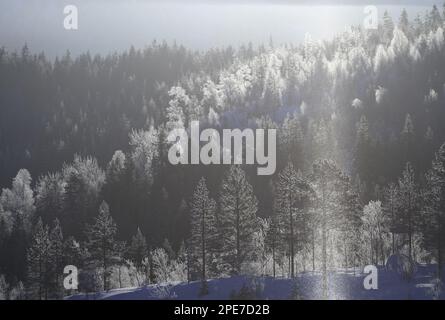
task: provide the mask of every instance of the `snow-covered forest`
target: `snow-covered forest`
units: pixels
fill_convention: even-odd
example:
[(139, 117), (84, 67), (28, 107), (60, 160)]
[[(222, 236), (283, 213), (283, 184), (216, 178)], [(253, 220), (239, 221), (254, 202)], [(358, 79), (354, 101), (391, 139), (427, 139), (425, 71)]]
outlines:
[[(198, 296), (212, 295), (212, 287), (205, 280), (244, 277), (294, 279), (308, 272), (320, 274), (319, 293), (311, 298), (330, 297), (330, 274), (338, 270), (362, 270), (368, 264), (384, 266), (390, 257), (408, 261), (401, 275), (408, 284), (420, 267), (430, 270), (431, 279), (439, 289), (445, 272), (445, 8), (433, 7), (426, 13), (410, 18), (405, 10), (397, 18), (385, 13), (377, 31), (354, 26), (331, 39), (317, 40), (307, 35), (303, 43), (278, 45), (273, 42), (259, 46), (248, 45), (195, 52), (176, 44), (155, 42), (141, 50), (132, 48), (104, 56), (85, 54), (73, 58), (69, 53), (52, 61), (23, 47), (21, 53), (0, 49), (0, 207), (0, 299), (60, 299), (69, 295), (156, 284), (197, 282)], [(199, 120), (203, 128), (277, 128), (277, 171), (271, 176), (257, 176), (255, 165), (171, 165), (168, 161), (168, 132), (175, 127), (188, 128), (192, 120)], [(63, 268), (72, 264), (79, 269), (79, 290), (63, 289)], [(287, 298), (299, 298), (298, 288), (291, 288)], [(159, 298), (169, 294), (159, 288)], [(243, 287), (235, 296), (243, 297)]]

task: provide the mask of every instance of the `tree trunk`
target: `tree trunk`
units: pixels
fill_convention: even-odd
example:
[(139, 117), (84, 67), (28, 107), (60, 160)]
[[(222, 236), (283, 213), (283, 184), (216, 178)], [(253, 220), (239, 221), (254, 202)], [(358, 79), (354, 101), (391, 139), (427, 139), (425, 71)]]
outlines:
[(236, 203), (236, 213), (235, 211), (236, 217), (236, 274), (240, 274), (240, 267), (241, 263), (240, 261), (241, 257), (240, 252), (241, 248), (240, 247), (240, 219), (239, 214), (240, 216), (239, 209), (239, 199), (237, 196)]
[(442, 242), (442, 232), (440, 216), (439, 215), (438, 230), (438, 235), (437, 239), (438, 243), (437, 242), (438, 258), (438, 270), (437, 275), (438, 273), (438, 278), (442, 280), (442, 252), (441, 248)]
[(323, 218), (322, 227), (322, 270), (323, 282), (322, 286), (323, 290), (323, 299), (327, 299), (327, 254), (326, 241), (327, 243), (326, 234), (326, 223), (324, 219)]
[(202, 234), (201, 232), (202, 242), (202, 280), (205, 281), (206, 279), (206, 263), (205, 244), (205, 212), (203, 207), (202, 218)]
[(290, 249), (291, 273), (291, 278), (294, 278), (295, 274), (294, 273), (294, 244), (293, 237), (294, 239), (293, 228), (293, 220), (292, 211), (292, 207), (290, 207), (289, 210), (290, 210), (289, 215), (290, 213), (290, 240), (289, 238), (290, 244)]
[(395, 253), (395, 236), (393, 231), (392, 233), (392, 255), (396, 254)]
[(276, 273), (275, 258), (275, 240), (273, 240), (272, 248), (272, 252), (273, 266), (273, 276), (275, 279)]
[(122, 284), (121, 273), (121, 267), (119, 264), (118, 268), (118, 272), (119, 284), (119, 288), (122, 288)]
[(315, 231), (313, 227), (312, 230), (312, 271), (315, 272)]

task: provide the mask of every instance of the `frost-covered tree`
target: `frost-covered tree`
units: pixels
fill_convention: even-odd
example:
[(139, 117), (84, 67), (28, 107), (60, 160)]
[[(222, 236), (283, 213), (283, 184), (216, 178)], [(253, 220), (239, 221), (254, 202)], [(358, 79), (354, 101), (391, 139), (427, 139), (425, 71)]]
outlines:
[(272, 274), (274, 278), (276, 275), (276, 267), (278, 258), (279, 250), (282, 247), (281, 244), (280, 230), (277, 215), (275, 214), (270, 218), (269, 227), (267, 231), (265, 242), (266, 241), (267, 246), (271, 252), (272, 256)]
[(303, 132), (301, 124), (298, 117), (298, 114), (296, 113), (292, 115), (288, 113), (284, 120), (279, 133), (279, 144), (281, 151), (283, 155), (287, 155), (292, 161), (295, 166), (300, 166), (303, 161)]
[(34, 195), (31, 186), (32, 179), (30, 173), (25, 169), (21, 169), (13, 180), (12, 189), (3, 189), (0, 198), (0, 203), (4, 212), (8, 212), (17, 224), (23, 224), (26, 231), (30, 231), (31, 225), (31, 220), (35, 211)]
[(423, 207), (421, 219), (422, 223), (421, 224), (422, 236), (425, 247), (431, 250), (437, 261), (437, 271), (438, 277), (440, 280), (443, 274), (443, 268), (445, 251), (445, 236), (443, 235), (445, 228), (445, 144), (443, 144), (437, 152), (433, 161), (431, 170), (426, 174), (426, 187), (423, 193)]
[(171, 278), (170, 271), (170, 263), (168, 255), (164, 249), (162, 248), (158, 248), (153, 250), (152, 255), (152, 259), (154, 274), (155, 279), (156, 283), (165, 283), (169, 282)]
[(138, 228), (136, 233), (132, 238), (130, 245), (128, 249), (128, 255), (131, 261), (134, 263), (135, 267), (140, 269), (142, 267), (144, 259), (148, 256), (148, 248), (145, 236), (141, 232), (140, 228)]
[(72, 164), (65, 166), (63, 171), (67, 183), (65, 201), (65, 214), (61, 220), (65, 233), (69, 235), (82, 235), (82, 230), (85, 224), (95, 213), (99, 204), (99, 199), (106, 177), (104, 172), (99, 166), (96, 159), (92, 157), (81, 157), (76, 155)]
[(380, 201), (371, 201), (363, 208), (363, 215), (362, 219), (363, 225), (363, 230), (367, 236), (369, 242), (370, 248), (370, 262), (374, 264), (378, 264), (379, 258), (382, 264), (385, 262), (385, 255), (384, 246), (385, 234), (387, 230), (388, 223), (382, 209)]
[(195, 266), (197, 272), (202, 281), (206, 281), (209, 271), (210, 262), (212, 251), (215, 252), (216, 239), (215, 238), (217, 234), (216, 223), (216, 203), (210, 196), (203, 176), (199, 181), (197, 186), (193, 194), (190, 205), (191, 214), (190, 218), (191, 224), (191, 237), (189, 243), (191, 252), (192, 260), (197, 262)]
[(414, 149), (415, 145), (415, 140), (414, 127), (412, 119), (410, 115), (411, 114), (407, 114), (405, 120), (404, 126), (403, 129), (401, 133), (402, 139), (402, 144), (404, 155), (403, 153), (404, 159), (402, 159), (406, 162), (411, 162), (415, 161), (416, 154)]
[(419, 193), (418, 186), (415, 179), (415, 174), (412, 165), (408, 162), (406, 165), (398, 184), (399, 184), (400, 210), (398, 219), (401, 229), (400, 231), (408, 236), (408, 255), (411, 260), (413, 257), (412, 253), (413, 251), (413, 233), (417, 230), (419, 211)]
[(12, 231), (13, 223), (12, 217), (10, 212), (5, 212), (0, 202), (0, 245), (4, 241), (5, 241)]
[(383, 210), (387, 220), (389, 224), (389, 230), (391, 234), (391, 240), (392, 254), (395, 254), (396, 252), (395, 233), (396, 235), (398, 229), (397, 220), (398, 212), (400, 204), (398, 187), (395, 183), (390, 183), (385, 190), (385, 195), (383, 205)]
[(282, 231), (283, 240), (287, 242), (288, 249), (290, 260), (290, 277), (295, 278), (295, 254), (300, 249), (302, 244), (298, 242), (304, 241), (306, 235), (304, 234), (305, 228), (305, 214), (304, 210), (307, 206), (311, 195), (311, 188), (307, 180), (303, 177), (302, 173), (295, 170), (291, 162), (288, 164), (279, 175), (275, 191), (276, 189), (275, 209), (278, 214), (279, 225)]
[(45, 223), (49, 223), (56, 218), (61, 216), (63, 212), (64, 206), (66, 187), (66, 183), (60, 173), (49, 173), (40, 177), (37, 183), (36, 190), (36, 201), (37, 215), (41, 217)]
[(8, 300), (9, 296), (9, 286), (5, 279), (4, 275), (1, 274), (0, 277), (0, 301), (3, 300)]
[(111, 271), (111, 267), (120, 260), (119, 253), (119, 247), (116, 238), (117, 227), (109, 212), (109, 208), (106, 202), (102, 202), (99, 209), (99, 214), (95, 219), (93, 224), (87, 226), (86, 232), (87, 244), (86, 242), (89, 254), (89, 263), (95, 268), (101, 270), (103, 285), (103, 290), (109, 290), (109, 284), (108, 282)]
[(81, 269), (88, 264), (87, 262), (88, 258), (88, 254), (87, 250), (85, 246), (81, 246), (81, 243), (72, 236), (69, 236), (64, 242), (63, 258), (64, 262), (68, 265), (74, 265)]
[(398, 24), (398, 28), (403, 31), (407, 36), (409, 32), (409, 22), (408, 15), (406, 9), (402, 9), (402, 12), (400, 16)]
[(49, 228), (43, 224), (42, 219), (39, 219), (34, 229), (31, 245), (27, 253), (28, 272), (27, 275), (28, 290), (29, 294), (32, 298), (41, 300), (44, 299), (48, 299), (51, 286), (52, 275), (51, 250), (52, 249), (51, 242), (49, 235)]
[(358, 174), (359, 174), (361, 181), (365, 183), (368, 190), (369, 191), (373, 176), (373, 152), (372, 143), (369, 131), (369, 125), (367, 120), (365, 116), (361, 116), (360, 120), (357, 125), (356, 137), (355, 154), (355, 166)]
[(384, 43), (389, 44), (389, 43), (391, 40), (393, 35), (394, 25), (393, 21), (391, 17), (387, 11), (385, 11), (383, 17), (383, 39)]
[(253, 189), (247, 179), (245, 172), (237, 165), (232, 165), (228, 171), (222, 183), (220, 197), (219, 201), (220, 209), (219, 219), (220, 235), (222, 242), (222, 255), (223, 261), (229, 268), (231, 273), (236, 274), (240, 274), (245, 263), (249, 262), (254, 244), (253, 241), (253, 234), (255, 231), (257, 223), (256, 217), (257, 207), (257, 200), (254, 194)]
[(155, 174), (154, 170), (155, 168), (154, 164), (158, 158), (159, 136), (158, 130), (151, 128), (147, 131), (139, 130), (132, 131), (130, 135), (130, 145), (132, 149), (131, 158), (134, 170), (133, 177), (134, 180), (139, 183), (146, 183), (150, 187), (153, 182), (153, 179)]
[(322, 266), (322, 290), (323, 298), (326, 298), (328, 293), (327, 279), (328, 257), (327, 249), (328, 245), (328, 230), (338, 227), (337, 223), (339, 220), (340, 191), (341, 173), (336, 164), (333, 160), (321, 159), (314, 162), (310, 180), (314, 191), (314, 206), (316, 211), (322, 238), (321, 248)]
[(107, 183), (115, 183), (119, 182), (122, 178), (122, 176), (125, 172), (126, 166), (126, 157), (124, 153), (120, 150), (116, 150), (118, 151), (115, 151), (107, 167), (107, 171), (106, 173), (107, 179)]
[(174, 129), (184, 128), (187, 124), (185, 117), (184, 112), (189, 106), (191, 102), (190, 97), (186, 94), (185, 90), (181, 87), (176, 86), (171, 88), (169, 92), (170, 99), (169, 104), (166, 110), (166, 128), (168, 132)]
[(52, 268), (53, 275), (51, 289), (51, 295), (55, 298), (63, 298), (63, 282), (62, 277), (65, 264), (64, 253), (64, 245), (63, 234), (59, 220), (55, 219), (53, 223), (52, 228), (49, 233), (49, 239), (51, 244), (50, 257)]
[(361, 233), (360, 232), (362, 211), (362, 207), (359, 192), (357, 189), (357, 185), (353, 183), (348, 175), (342, 174), (340, 178), (339, 211), (339, 225), (338, 229), (341, 234), (341, 242), (340, 246), (342, 246), (345, 260), (344, 263), (345, 267), (349, 267), (351, 263), (354, 268), (359, 258)]

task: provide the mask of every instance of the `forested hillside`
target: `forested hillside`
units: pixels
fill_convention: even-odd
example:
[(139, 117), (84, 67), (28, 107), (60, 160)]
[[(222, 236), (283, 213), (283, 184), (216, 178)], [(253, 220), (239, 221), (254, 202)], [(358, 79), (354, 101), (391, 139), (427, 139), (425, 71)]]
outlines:
[[(319, 271), (323, 275), (322, 294), (327, 297), (327, 270), (385, 263), (390, 254), (403, 254), (416, 262), (437, 264), (438, 279), (442, 276), (445, 244), (445, 66), (445, 13), (434, 7), (423, 16), (409, 17), (404, 10), (399, 18), (385, 14), (377, 31), (353, 27), (332, 39), (316, 40), (308, 36), (303, 43), (280, 45), (271, 42), (260, 47), (246, 46), (194, 52), (178, 45), (154, 42), (142, 50), (131, 49), (106, 56), (92, 56), (88, 53), (73, 58), (69, 53), (50, 62), (43, 54), (32, 54), (25, 45), (21, 53), (0, 50), (0, 184), (3, 188), (0, 198), (0, 298), (60, 298), (70, 293), (63, 289), (62, 278), (64, 265), (76, 265), (80, 271), (80, 291), (87, 292), (157, 283), (226, 277), (230, 275), (280, 276), (293, 277), (305, 270)], [(172, 128), (189, 127), (191, 120), (199, 120), (202, 128), (273, 128), (277, 129), (277, 170), (273, 176), (257, 176), (255, 165), (170, 165), (167, 155), (170, 144), (166, 138)], [(203, 281), (202, 295), (209, 290)]]

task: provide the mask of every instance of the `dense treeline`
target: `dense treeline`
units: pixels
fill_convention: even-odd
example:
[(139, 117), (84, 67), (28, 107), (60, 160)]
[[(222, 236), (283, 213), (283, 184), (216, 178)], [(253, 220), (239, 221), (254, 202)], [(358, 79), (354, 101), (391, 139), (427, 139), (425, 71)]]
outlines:
[[(445, 210), (445, 130), (442, 123), (445, 118), (445, 71), (444, 14), (435, 7), (426, 15), (409, 20), (405, 10), (396, 24), (386, 13), (377, 31), (352, 28), (329, 41), (319, 42), (308, 37), (298, 46), (243, 47), (236, 51), (231, 48), (204, 53), (190, 52), (181, 47), (155, 43), (143, 51), (134, 50), (105, 57), (85, 55), (73, 59), (68, 55), (51, 63), (41, 55), (31, 55), (25, 47), (21, 54), (0, 51), (0, 181), (4, 184), (20, 168), (10, 187), (3, 189), (0, 200), (0, 275), (0, 298), (58, 298), (66, 294), (61, 283), (63, 266), (71, 263), (81, 269), (79, 290), (87, 292), (146, 283), (202, 279), (238, 274), (289, 276), (308, 270), (321, 271), (324, 280), (321, 294), (326, 295), (327, 271), (341, 267), (360, 267), (366, 264), (383, 264), (391, 254), (404, 254), (412, 261), (437, 263), (440, 278), (443, 263)], [(277, 172), (272, 176), (257, 176), (254, 166), (211, 166), (195, 165), (173, 166), (168, 163), (166, 134), (173, 128), (189, 126), (191, 120), (199, 120), (202, 127), (225, 128), (274, 128), (278, 129)]]

